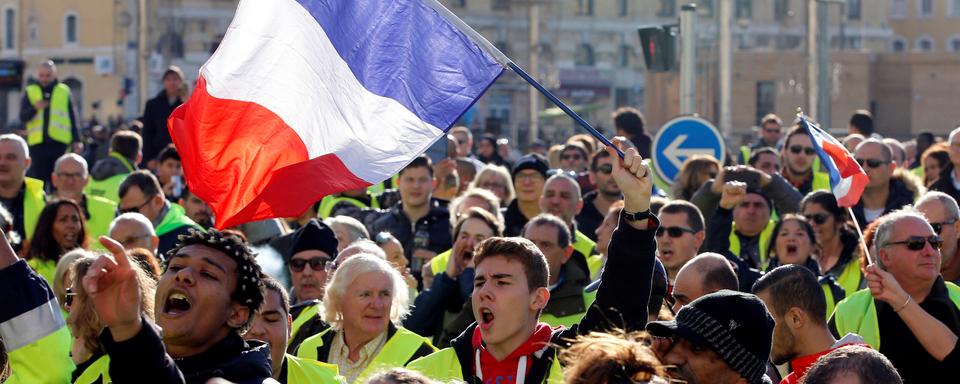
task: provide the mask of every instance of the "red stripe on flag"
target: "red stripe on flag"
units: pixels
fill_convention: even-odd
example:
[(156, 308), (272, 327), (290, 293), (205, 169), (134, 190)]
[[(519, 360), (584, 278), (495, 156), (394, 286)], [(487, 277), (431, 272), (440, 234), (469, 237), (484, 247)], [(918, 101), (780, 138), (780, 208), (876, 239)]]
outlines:
[(352, 174), (334, 153), (311, 159), (301, 138), (275, 113), (255, 103), (215, 98), (206, 91), (206, 80), (201, 76), (189, 101), (175, 110), (168, 120), (169, 131), (180, 155), (188, 187), (191, 191), (210, 205), (216, 216), (217, 227), (221, 229), (260, 219), (298, 216), (325, 195), (351, 189), (365, 188), (371, 184)]

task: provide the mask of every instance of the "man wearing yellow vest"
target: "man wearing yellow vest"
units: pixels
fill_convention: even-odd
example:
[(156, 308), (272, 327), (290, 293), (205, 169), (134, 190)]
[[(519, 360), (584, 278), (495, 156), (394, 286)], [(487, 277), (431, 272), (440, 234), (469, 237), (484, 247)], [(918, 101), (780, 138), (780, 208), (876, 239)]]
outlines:
[(273, 378), (284, 384), (343, 383), (345, 379), (338, 375), (338, 366), (313, 360), (299, 358), (286, 352), (293, 318), (290, 314), (290, 301), (287, 293), (277, 280), (269, 276), (262, 279), (265, 289), (264, 302), (258, 311), (250, 328), (243, 336), (248, 340), (258, 340), (267, 342), (270, 347), (273, 374)]
[(585, 260), (595, 253), (595, 242), (578, 230), (575, 217), (582, 209), (584, 204), (581, 195), (581, 190), (577, 181), (563, 173), (559, 173), (549, 178), (544, 185), (539, 204), (542, 213), (548, 213), (560, 218), (566, 223), (572, 235), (573, 252), (580, 255), (576, 256)]
[(791, 129), (787, 135), (781, 153), (783, 160), (781, 173), (803, 196), (814, 190), (830, 190), (829, 175), (814, 167), (819, 167), (818, 157), (806, 129), (798, 125)]
[(136, 165), (142, 157), (142, 141), (139, 135), (132, 131), (118, 131), (111, 138), (109, 156), (96, 162), (91, 171), (91, 177), (85, 189), (87, 195), (102, 197), (117, 203), (120, 201), (119, 192), (119, 186), (127, 175), (137, 170)]
[(760, 122), (760, 129), (758, 133), (758, 141), (749, 146), (742, 146), (740, 149), (739, 163), (744, 165), (748, 163), (753, 152), (761, 148), (768, 148), (779, 149), (779, 146), (782, 134), (782, 120), (775, 114), (771, 113), (764, 116)]
[(761, 270), (765, 269), (767, 258), (766, 251), (770, 243), (773, 226), (771, 219), (772, 210), (771, 203), (766, 196), (756, 190), (748, 189), (745, 183), (732, 181), (725, 184), (718, 207), (714, 215), (709, 220), (707, 228), (707, 250), (722, 254), (729, 252), (743, 260), (751, 268)]
[[(474, 256), (476, 270), (471, 298), (475, 323), (470, 326), (446, 348), (412, 362), (406, 366), (439, 381), (498, 382), (563, 383), (563, 374), (557, 357), (558, 349), (568, 346), (573, 337), (617, 327), (629, 332), (643, 329), (647, 319), (647, 305), (654, 265), (656, 244), (653, 236), (659, 221), (648, 211), (652, 187), (652, 175), (634, 148), (626, 148), (622, 138), (615, 138), (615, 142), (626, 153), (625, 160), (614, 162), (613, 175), (624, 194), (625, 202), (624, 212), (612, 237), (606, 269), (602, 273), (602, 281), (596, 293), (596, 300), (579, 323), (570, 328), (561, 327), (555, 330), (540, 321), (540, 314), (551, 298), (548, 288), (549, 268), (545, 257), (531, 241), (521, 238), (492, 237), (481, 242)], [(517, 379), (518, 371), (523, 377)]]
[(70, 199), (76, 202), (82, 207), (85, 221), (87, 225), (86, 229), (89, 239), (97, 239), (100, 235), (108, 235), (110, 223), (116, 215), (117, 204), (102, 197), (86, 195), (83, 190), (89, 178), (87, 163), (83, 157), (73, 153), (64, 155), (57, 159), (51, 179), (55, 190), (55, 197), (62, 199)]
[(937, 191), (929, 191), (917, 200), (915, 206), (925, 217), (944, 242), (941, 252), (942, 259), (941, 266), (941, 274), (945, 281), (957, 283), (960, 279), (960, 258), (958, 254), (960, 250), (960, 207), (954, 198), (945, 193)]
[[(44, 183), (40, 180), (26, 177), (27, 170), (32, 164), (30, 153), (26, 141), (19, 136), (11, 134), (0, 135), (0, 201), (10, 212), (13, 217), (13, 228), (25, 241), (29, 241), (32, 237), (41, 211), (45, 205)], [(20, 246), (14, 246), (14, 250), (18, 252), (23, 243), (21, 241)]]
[(540, 315), (540, 320), (552, 327), (563, 326), (569, 327), (578, 322), (595, 299), (594, 293), (585, 293), (584, 289), (591, 281), (587, 260), (574, 254), (570, 230), (561, 219), (551, 214), (541, 214), (530, 220), (524, 228), (522, 236), (534, 243), (546, 258), (549, 270), (548, 286), (550, 298)]
[(328, 278), (333, 266), (334, 261), (338, 255), (337, 251), (339, 243), (333, 230), (321, 221), (311, 219), (292, 234), (293, 243), (289, 251), (288, 266), (293, 286), (292, 291), (294, 305), (290, 312), (293, 317), (287, 350), (290, 353), (294, 353), (303, 341), (328, 327), (319, 317), (320, 300), (323, 299)]
[(11, 384), (46, 383), (69, 383), (75, 366), (69, 356), (72, 339), (54, 294), (48, 283), (16, 256), (9, 244), (6, 233), (0, 233), (0, 306), (0, 341), (7, 355), (12, 375), (5, 382), (2, 376), (6, 361), (0, 362), (0, 382)]
[(48, 182), (56, 159), (72, 147), (73, 152), (82, 152), (82, 143), (79, 135), (70, 87), (58, 81), (55, 63), (48, 60), (40, 63), (37, 72), (37, 82), (26, 87), (21, 103), (20, 120), (24, 123), (27, 134), (27, 141), (34, 160), (30, 172), (30, 176)]
[(867, 343), (887, 357), (899, 371), (905, 383), (941, 382), (952, 375), (960, 361), (960, 352), (957, 342), (960, 331), (960, 288), (943, 280), (940, 271), (942, 241), (925, 218), (913, 208), (906, 208), (882, 217), (876, 229), (873, 245), (873, 264), (867, 267), (866, 276), (868, 288), (852, 294), (838, 304), (829, 323), (834, 336), (850, 333), (860, 334)]
[(129, 174), (120, 185), (119, 192), (121, 200), (118, 206), (118, 213), (137, 212), (147, 217), (153, 224), (160, 241), (158, 249), (158, 255), (164, 255), (176, 245), (179, 236), (188, 234), (191, 228), (201, 230), (202, 228), (186, 216), (183, 208), (166, 200), (158, 180), (153, 174), (146, 170), (142, 170)]

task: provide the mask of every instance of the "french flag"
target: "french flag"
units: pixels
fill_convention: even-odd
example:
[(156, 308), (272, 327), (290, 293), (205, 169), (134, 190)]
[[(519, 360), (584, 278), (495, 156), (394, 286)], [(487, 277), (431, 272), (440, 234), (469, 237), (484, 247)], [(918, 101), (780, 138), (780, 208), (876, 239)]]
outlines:
[(168, 122), (171, 135), (180, 154), (189, 189), (212, 206), (220, 229), (263, 218), (296, 216), (325, 195), (346, 190), (363, 188), (389, 178), (444, 134), (504, 71), (509, 59), (435, 0), (242, 0), (221, 45), (200, 70), (200, 77), (188, 102), (174, 111)]
[(869, 180), (867, 175), (853, 156), (842, 144), (829, 134), (810, 122), (806, 118), (801, 116), (800, 123), (810, 135), (812, 143), (817, 152), (823, 166), (829, 174), (831, 189), (837, 200), (840, 207), (851, 207), (857, 204)]

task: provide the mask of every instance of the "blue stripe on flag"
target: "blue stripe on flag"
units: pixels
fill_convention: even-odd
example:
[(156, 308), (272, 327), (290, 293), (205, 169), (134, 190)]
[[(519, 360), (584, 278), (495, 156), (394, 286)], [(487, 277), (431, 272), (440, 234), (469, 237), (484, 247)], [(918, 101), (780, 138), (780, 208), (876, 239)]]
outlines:
[(822, 143), (830, 140), (825, 132), (824, 132), (815, 125), (811, 123), (804, 118), (803, 117), (800, 121), (806, 129), (811, 139), (811, 141), (825, 169), (829, 175), (831, 190), (832, 190), (839, 184), (842, 179), (837, 166), (836, 163), (831, 156), (824, 151)]
[(483, 93), (504, 70), (494, 59), (429, 6), (417, 0), (297, 0), (314, 17), (355, 76), (372, 93), (396, 100), (424, 121), (446, 131)]

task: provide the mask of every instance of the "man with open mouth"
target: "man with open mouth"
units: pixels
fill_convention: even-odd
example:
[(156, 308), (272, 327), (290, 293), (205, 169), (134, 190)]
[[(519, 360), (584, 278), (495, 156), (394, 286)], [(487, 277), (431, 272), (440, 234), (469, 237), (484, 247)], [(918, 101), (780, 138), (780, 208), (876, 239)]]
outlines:
[[(615, 326), (629, 331), (642, 330), (647, 320), (647, 308), (656, 250), (654, 235), (659, 222), (649, 211), (652, 183), (649, 169), (634, 148), (626, 149), (623, 138), (616, 138), (615, 143), (626, 153), (623, 161), (615, 161), (612, 174), (625, 197), (624, 213), (609, 245), (607, 265), (601, 276), (602, 282), (593, 303), (580, 323), (568, 328), (560, 327), (554, 330), (540, 320), (540, 315), (550, 298), (548, 287), (549, 269), (545, 255), (528, 239), (494, 237), (484, 240), (474, 254), (475, 271), (474, 288), (471, 298), (475, 322), (451, 342), (451, 347), (413, 361), (407, 366), (440, 381), (460, 380), (469, 382), (532, 383), (563, 381), (560, 363), (556, 359), (557, 349), (568, 347), (570, 339), (595, 331), (603, 331)], [(613, 148), (606, 148), (613, 156), (617, 156)]]
[(193, 231), (180, 239), (179, 244), (172, 249), (166, 269), (159, 282), (156, 294), (156, 326), (140, 315), (140, 302), (135, 275), (126, 252), (120, 244), (108, 238), (100, 238), (112, 254), (99, 257), (82, 281), (93, 302), (99, 317), (106, 326), (100, 337), (111, 359), (109, 371), (114, 382), (202, 383), (215, 376), (239, 383), (273, 382), (269, 346), (260, 341), (244, 341), (241, 336), (251, 324), (264, 299), (260, 269), (252, 252), (239, 238), (214, 230), (206, 232)]

